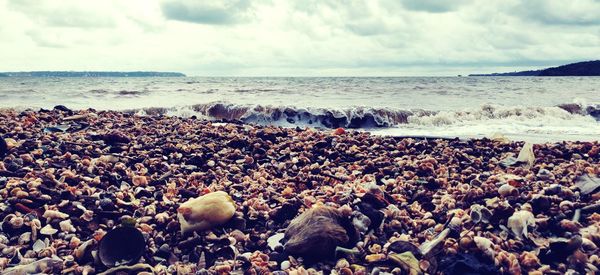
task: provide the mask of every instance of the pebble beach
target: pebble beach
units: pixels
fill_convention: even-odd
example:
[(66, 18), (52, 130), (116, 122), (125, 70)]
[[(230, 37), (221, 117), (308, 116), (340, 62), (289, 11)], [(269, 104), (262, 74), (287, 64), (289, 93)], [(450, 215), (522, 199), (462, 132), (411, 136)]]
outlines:
[(588, 274), (599, 273), (600, 217), (600, 144), (596, 142), (568, 142), (537, 144), (510, 141), (500, 136), (490, 139), (437, 139), (376, 136), (360, 131), (263, 126), (232, 121), (209, 121), (191, 117), (144, 115), (118, 111), (72, 110), (60, 105), (50, 110), (0, 110), (0, 274), (48, 273), (53, 274), (362, 274)]

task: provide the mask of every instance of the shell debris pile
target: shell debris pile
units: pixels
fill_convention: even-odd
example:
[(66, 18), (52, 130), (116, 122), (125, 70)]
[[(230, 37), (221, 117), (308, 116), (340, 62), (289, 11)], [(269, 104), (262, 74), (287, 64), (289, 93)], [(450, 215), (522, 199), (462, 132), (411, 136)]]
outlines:
[[(190, 117), (144, 116), (123, 112), (86, 110), (74, 111), (61, 106), (51, 110), (0, 110), (0, 274), (44, 273), (83, 274), (123, 272), (139, 272), (159, 274), (320, 274), (477, 274), (594, 274), (600, 267), (600, 158), (598, 142), (571, 142), (540, 144), (483, 139), (470, 140), (426, 139), (373, 136), (368, 133), (339, 129), (332, 131), (243, 124), (235, 121), (213, 122)], [(131, 253), (119, 248), (126, 242), (136, 242)]]

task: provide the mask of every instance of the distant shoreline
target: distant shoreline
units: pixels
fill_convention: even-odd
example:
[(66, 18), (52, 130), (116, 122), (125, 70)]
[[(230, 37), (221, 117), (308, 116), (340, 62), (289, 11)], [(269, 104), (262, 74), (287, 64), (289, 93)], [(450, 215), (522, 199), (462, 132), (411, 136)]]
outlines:
[(182, 73), (176, 72), (166, 72), (144, 71), (130, 71), (126, 72), (116, 71), (29, 71), (25, 72), (0, 72), (0, 77), (186, 77), (186, 75)]
[(588, 61), (568, 64), (556, 67), (554, 67), (538, 70), (534, 70), (514, 72), (502, 73), (480, 74), (468, 74), (472, 77), (491, 76), (600, 76), (600, 60), (596, 60), (594, 61)]

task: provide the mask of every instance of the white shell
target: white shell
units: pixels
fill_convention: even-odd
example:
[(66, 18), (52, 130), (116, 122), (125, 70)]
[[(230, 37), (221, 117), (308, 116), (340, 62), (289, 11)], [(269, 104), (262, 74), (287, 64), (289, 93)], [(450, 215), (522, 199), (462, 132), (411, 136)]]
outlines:
[(72, 232), (70, 233), (76, 232), (76, 228), (72, 225), (71, 220), (63, 220), (65, 221), (61, 221), (59, 224), (61, 231), (66, 232)]
[(499, 187), (498, 192), (501, 196), (505, 197), (512, 196), (516, 196), (518, 195), (518, 191), (516, 188), (509, 184), (503, 184), (503, 185)]
[(495, 253), (493, 243), (488, 239), (483, 237), (476, 236), (473, 240), (479, 250), (483, 252), (483, 253), (491, 258), (495, 258)]
[(33, 244), (33, 246), (32, 247), (34, 252), (38, 252), (47, 247), (47, 244), (43, 241), (39, 239)]
[(50, 224), (47, 224), (47, 225), (42, 228), (41, 227), (40, 234), (45, 235), (53, 235), (57, 233), (58, 231), (58, 230), (53, 228)]
[(49, 221), (53, 219), (65, 219), (69, 217), (69, 215), (65, 213), (59, 212), (61, 211), (50, 210), (46, 210), (43, 215), (43, 217), (47, 219)]
[(507, 227), (511, 229), (512, 233), (518, 238), (516, 239), (522, 239), (522, 237), (528, 235), (528, 226), (532, 226), (535, 225), (535, 219), (532, 213), (528, 211), (521, 210), (515, 212), (508, 220)]

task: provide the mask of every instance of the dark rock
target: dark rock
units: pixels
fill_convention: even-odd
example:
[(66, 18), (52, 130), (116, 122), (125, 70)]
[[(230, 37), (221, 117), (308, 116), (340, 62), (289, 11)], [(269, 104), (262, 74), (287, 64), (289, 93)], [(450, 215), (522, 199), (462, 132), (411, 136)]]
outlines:
[(194, 155), (188, 159), (185, 163), (188, 165), (193, 165), (199, 167), (201, 167), (206, 161), (202, 156), (196, 155)]
[(295, 219), (291, 221), (285, 232), (285, 238), (287, 241), (284, 245), (284, 250), (288, 253), (295, 255), (302, 256), (307, 259), (318, 260), (333, 259), (335, 255), (335, 250), (337, 246), (346, 247), (352, 247), (356, 242), (358, 238), (358, 234), (348, 217), (344, 217), (336, 208), (325, 206), (320, 206), (307, 210)]
[(533, 197), (530, 201), (532, 208), (534, 214), (539, 214), (544, 212), (550, 209), (551, 205), (551, 201), (545, 196), (538, 195)]
[(128, 136), (123, 133), (115, 130), (103, 135), (102, 136), (102, 140), (107, 144), (112, 145), (120, 143), (127, 143), (131, 142), (131, 140)]
[(237, 139), (233, 139), (227, 143), (227, 146), (237, 149), (241, 149), (245, 148), (249, 146), (249, 142), (247, 140), (243, 139), (239, 139), (235, 138)]
[(361, 202), (359, 205), (359, 209), (361, 213), (368, 217), (370, 219), (371, 223), (368, 228), (372, 230), (380, 227), (385, 217), (384, 213), (378, 210), (368, 203)]
[(408, 251), (410, 252), (417, 257), (421, 257), (421, 253), (418, 247), (412, 243), (404, 241), (396, 241), (392, 243), (388, 246), (388, 251), (392, 251), (398, 253), (402, 253)]
[(567, 257), (571, 255), (576, 250), (580, 248), (582, 244), (582, 240), (581, 236), (576, 235), (570, 239), (560, 238), (554, 240), (550, 242), (549, 247), (541, 250), (539, 257), (542, 263), (548, 264), (565, 261)]
[(6, 141), (5, 142), (4, 138), (0, 137), (0, 157), (4, 157), (8, 152), (8, 147)]
[(72, 114), (72, 110), (63, 105), (57, 105), (52, 109), (59, 111), (68, 112), (66, 113)]
[(279, 223), (283, 223), (284, 221), (289, 220), (295, 217), (297, 214), (300, 208), (300, 203), (296, 201), (296, 203), (291, 203), (287, 202), (282, 205), (281, 207), (277, 208), (272, 216), (273, 220)]
[(457, 253), (459, 254), (452, 255), (442, 258), (439, 264), (438, 272), (448, 275), (454, 275), (452, 274), (460, 275), (493, 274), (500, 274), (499, 270), (495, 266), (494, 262), (489, 259), (482, 257), (478, 257), (472, 254), (462, 253)]

